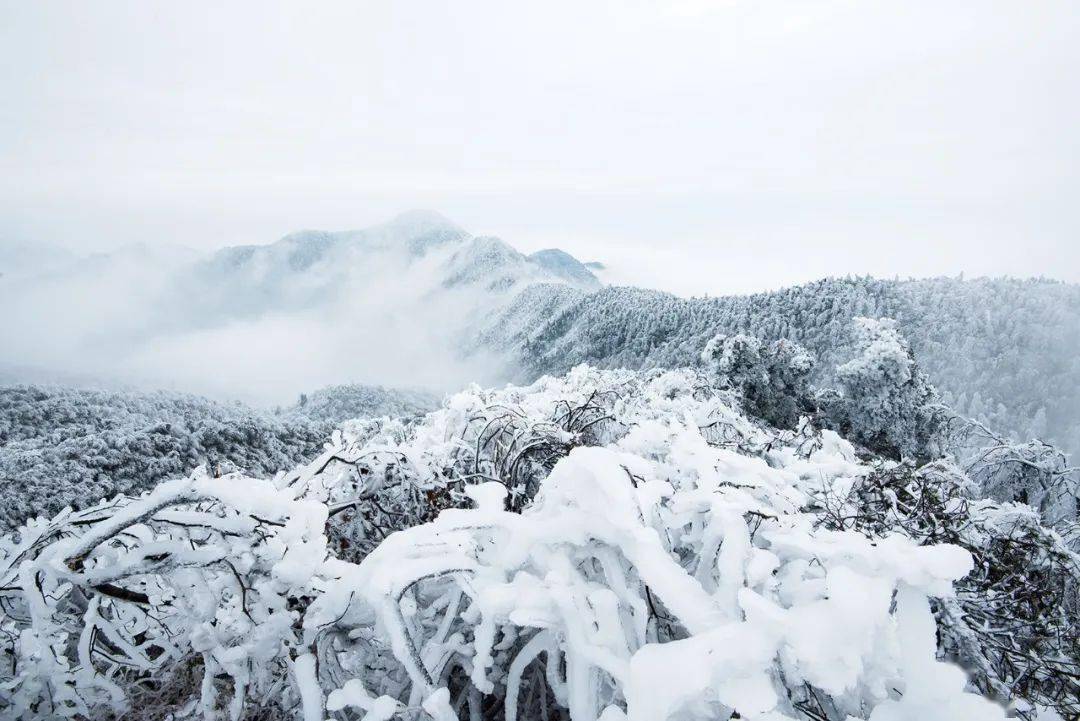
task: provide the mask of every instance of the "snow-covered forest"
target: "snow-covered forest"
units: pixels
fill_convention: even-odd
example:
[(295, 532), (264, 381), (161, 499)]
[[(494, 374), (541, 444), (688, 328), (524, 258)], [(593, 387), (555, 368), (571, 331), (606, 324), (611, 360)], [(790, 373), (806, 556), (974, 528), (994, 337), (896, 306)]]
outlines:
[(137, 493), (203, 466), (216, 476), (239, 468), (254, 474), (273, 475), (317, 454), (336, 423), (350, 418), (391, 416), (405, 418), (433, 409), (438, 400), (424, 393), (363, 386), (338, 386), (303, 395), (294, 406), (266, 411), (180, 393), (91, 390), (60, 387), (23, 385), (0, 387), (0, 526), (14, 528), (31, 515), (52, 515), (68, 505), (76, 509), (120, 493)]
[[(944, 405), (892, 321), (859, 319), (850, 356), (836, 368), (836, 389), (813, 386), (813, 356), (794, 342), (717, 335), (700, 349), (695, 369), (597, 370), (585, 366), (520, 387), (460, 391), (424, 418), (352, 420), (335, 429), (316, 458), (274, 475), (260, 456), (261, 469), (220, 473), (206, 465), (140, 493), (121, 494), (30, 521), (1, 541), (4, 655), (0, 701), (11, 718), (394, 719), (701, 719), (927, 721), (1072, 718), (1080, 711), (1075, 473), (1038, 455), (1046, 449), (986, 436), (982, 453), (962, 463), (953, 451), (989, 429), (962, 421)], [(40, 414), (62, 432), (93, 414), (67, 410)], [(49, 396), (63, 409), (87, 408), (101, 398)], [(4, 437), (15, 438), (39, 422), (25, 412)], [(179, 419), (189, 404), (162, 397)], [(132, 414), (151, 401), (129, 398)]]
[(836, 367), (852, 345), (852, 319), (859, 316), (894, 318), (944, 399), (957, 411), (1018, 440), (1044, 439), (1078, 454), (1080, 446), (1080, 286), (1046, 280), (936, 278), (919, 280), (884, 280), (842, 277), (757, 295), (690, 299), (638, 288), (607, 288), (591, 294), (564, 287), (534, 286), (518, 298), (490, 328), (488, 339), (517, 348), (521, 362), (531, 373), (561, 372), (583, 361), (602, 367), (673, 367), (693, 363), (702, 345), (716, 332), (745, 333), (769, 340), (787, 338), (811, 350), (817, 361), (816, 380), (831, 385)]
[(438, 406), (440, 397), (426, 391), (357, 385), (333, 385), (319, 389), (309, 394), (301, 394), (295, 405), (284, 409), (275, 408), (275, 415), (294, 420), (306, 420), (310, 422), (322, 422), (339, 423), (350, 419), (387, 416), (397, 418), (406, 418), (425, 414)]

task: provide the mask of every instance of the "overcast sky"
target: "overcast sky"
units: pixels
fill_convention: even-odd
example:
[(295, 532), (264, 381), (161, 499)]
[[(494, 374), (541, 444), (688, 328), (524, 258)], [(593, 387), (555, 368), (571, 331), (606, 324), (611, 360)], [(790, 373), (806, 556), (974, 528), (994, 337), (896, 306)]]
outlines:
[(414, 206), (438, 210), (475, 233), (496, 234), (525, 251), (554, 245), (612, 265), (619, 279), (689, 294), (737, 292), (771, 288), (828, 275), (1041, 274), (1080, 282), (1080, 8), (1074, 0), (945, 2), (920, 0), (595, 2), (360, 2), (338, 3), (69, 2), (0, 0), (0, 240), (56, 243), (83, 250), (140, 241), (197, 247), (268, 242), (296, 228), (362, 228)]

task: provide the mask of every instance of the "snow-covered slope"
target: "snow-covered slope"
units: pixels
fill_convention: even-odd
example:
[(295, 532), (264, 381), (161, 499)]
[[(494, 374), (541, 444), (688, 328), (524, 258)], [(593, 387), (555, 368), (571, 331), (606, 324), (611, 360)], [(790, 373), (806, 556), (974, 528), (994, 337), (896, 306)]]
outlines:
[(529, 259), (574, 285), (596, 288), (600, 285), (590, 265), (599, 265), (595, 262), (591, 264), (583, 263), (564, 251), (557, 249), (546, 249), (530, 254)]

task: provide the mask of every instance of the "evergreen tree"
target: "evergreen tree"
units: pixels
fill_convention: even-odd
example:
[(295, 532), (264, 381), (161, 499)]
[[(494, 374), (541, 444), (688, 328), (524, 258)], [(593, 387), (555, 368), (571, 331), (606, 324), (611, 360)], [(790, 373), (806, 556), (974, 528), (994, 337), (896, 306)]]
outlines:
[(842, 396), (838, 398), (830, 397), (825, 409), (826, 416), (833, 425), (844, 428), (851, 437), (872, 450), (888, 457), (899, 459), (903, 457), (924, 461), (935, 457), (940, 450), (939, 429), (944, 413), (935, 390), (918, 365), (910, 348), (898, 330), (897, 323), (890, 319), (861, 318), (855, 318), (855, 347), (858, 355), (837, 368), (836, 372)]

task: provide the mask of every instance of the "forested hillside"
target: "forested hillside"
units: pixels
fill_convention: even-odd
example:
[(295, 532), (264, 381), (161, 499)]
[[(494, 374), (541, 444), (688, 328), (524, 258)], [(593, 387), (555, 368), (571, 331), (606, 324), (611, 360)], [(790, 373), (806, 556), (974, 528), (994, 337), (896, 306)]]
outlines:
[(686, 299), (655, 291), (632, 288), (606, 288), (592, 294), (565, 287), (534, 286), (481, 333), (484, 340), (514, 349), (526, 377), (566, 370), (583, 361), (603, 367), (674, 367), (697, 364), (701, 347), (716, 333), (746, 333), (766, 340), (784, 338), (798, 341), (817, 358), (815, 383), (830, 385), (836, 364), (849, 354), (853, 317), (893, 317), (946, 402), (957, 410), (1017, 439), (1044, 438), (1074, 453), (1080, 451), (1080, 286), (1044, 280), (938, 278), (900, 281), (865, 278), (829, 279), (773, 292), (744, 296)]
[(350, 419), (379, 417), (404, 418), (419, 416), (438, 407), (439, 399), (435, 394), (419, 390), (393, 389), (377, 386), (353, 385), (328, 386), (309, 394), (302, 394), (294, 406), (279, 411), (277, 415), (287, 419), (337, 423)]
[(68, 504), (77, 509), (119, 493), (138, 493), (164, 479), (186, 474), (203, 464), (212, 475), (237, 471), (270, 476), (318, 454), (336, 423), (351, 418), (416, 416), (434, 408), (438, 400), (423, 392), (361, 386), (335, 386), (303, 396), (303, 402), (276, 415), (237, 404), (226, 404), (191, 395), (165, 392), (140, 393), (41, 386), (0, 386), (0, 527), (13, 527), (35, 515), (51, 516)]

